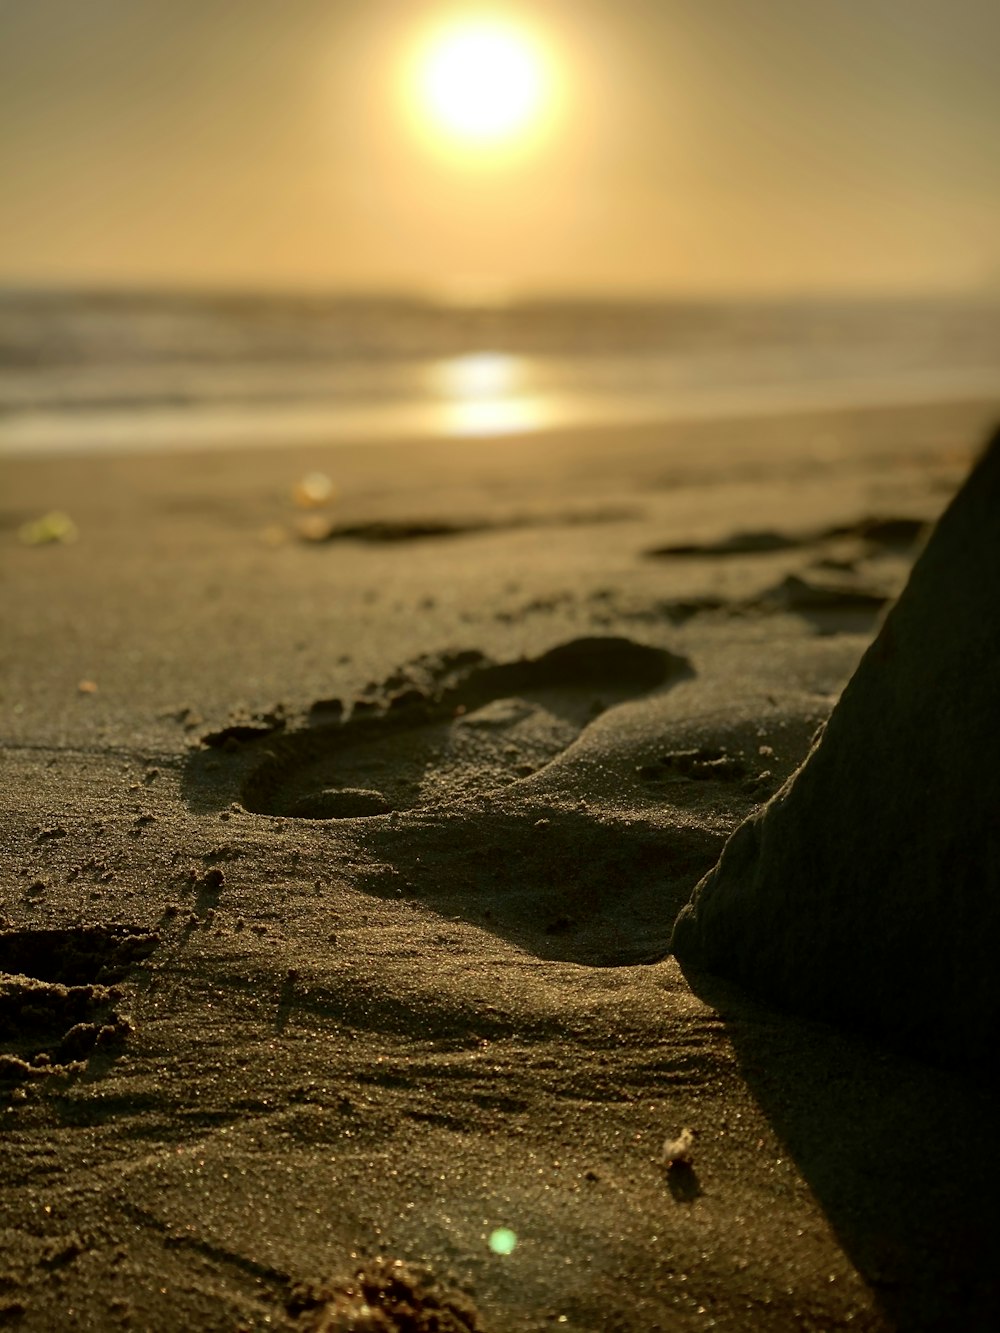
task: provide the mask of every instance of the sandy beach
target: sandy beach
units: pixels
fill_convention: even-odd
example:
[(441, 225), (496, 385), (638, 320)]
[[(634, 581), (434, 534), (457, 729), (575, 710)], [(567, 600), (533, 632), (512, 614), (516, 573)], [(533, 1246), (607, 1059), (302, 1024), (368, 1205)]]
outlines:
[[(961, 482), (1000, 405), (996, 401), (678, 422), (471, 440), (3, 460), (0, 496), (3, 836), (0, 840), (0, 1065), (5, 1187), (0, 1198), (0, 1326), (28, 1330), (587, 1330), (992, 1330), (1000, 1320), (997, 1098), (969, 1079), (891, 1054), (857, 1036), (781, 1013), (669, 957), (671, 924), (731, 832), (796, 769), (906, 577), (922, 538)], [(55, 512), (72, 521), (49, 532), (28, 526)], [(319, 472), (333, 483), (327, 499), (302, 480)]]

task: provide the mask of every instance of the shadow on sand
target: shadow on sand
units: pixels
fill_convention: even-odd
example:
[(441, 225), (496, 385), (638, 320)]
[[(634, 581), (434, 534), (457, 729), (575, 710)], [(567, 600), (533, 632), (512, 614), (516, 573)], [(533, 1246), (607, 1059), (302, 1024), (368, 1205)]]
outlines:
[(894, 1054), (859, 1037), (770, 1008), (724, 982), (684, 966), (685, 976), (695, 993), (723, 1017), (746, 1083), (819, 1203), (847, 1256), (871, 1290), (892, 1326), (904, 1330), (986, 1330), (1000, 1327), (1000, 1159), (996, 1146), (998, 1099), (959, 1075)]

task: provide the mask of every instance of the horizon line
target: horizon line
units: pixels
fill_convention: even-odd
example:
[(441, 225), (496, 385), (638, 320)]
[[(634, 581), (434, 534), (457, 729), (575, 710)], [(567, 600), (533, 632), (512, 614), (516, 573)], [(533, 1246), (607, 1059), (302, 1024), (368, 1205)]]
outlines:
[(101, 299), (130, 298), (149, 299), (314, 301), (318, 303), (377, 303), (419, 305), (441, 309), (485, 309), (498, 311), (536, 306), (634, 306), (744, 304), (869, 303), (965, 300), (1000, 301), (1000, 281), (961, 284), (900, 286), (842, 285), (723, 288), (718, 286), (638, 288), (630, 285), (520, 287), (494, 285), (491, 290), (451, 289), (447, 285), (375, 283), (368, 285), (353, 283), (257, 283), (226, 280), (215, 283), (193, 279), (117, 278), (28, 278), (0, 273), (0, 297), (73, 295)]

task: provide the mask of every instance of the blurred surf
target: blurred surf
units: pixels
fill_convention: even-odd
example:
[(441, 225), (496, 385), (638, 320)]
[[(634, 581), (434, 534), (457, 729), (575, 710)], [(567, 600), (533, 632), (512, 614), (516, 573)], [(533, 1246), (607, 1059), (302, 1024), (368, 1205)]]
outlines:
[(822, 408), (1000, 397), (1000, 302), (973, 299), (759, 302), (651, 302), (539, 301), (479, 307), (390, 298), (58, 292), (0, 291), (0, 451), (9, 454), (123, 451), (390, 439), (436, 435), (488, 438), (553, 428)]

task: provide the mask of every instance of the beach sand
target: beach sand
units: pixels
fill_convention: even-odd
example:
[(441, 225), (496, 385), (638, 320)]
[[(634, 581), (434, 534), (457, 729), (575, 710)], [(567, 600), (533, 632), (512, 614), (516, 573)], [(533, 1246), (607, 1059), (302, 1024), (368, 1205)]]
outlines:
[[(923, 531), (956, 491), (1000, 404), (974, 403), (572, 432), (499, 440), (6, 461), (0, 510), (4, 833), (0, 845), (0, 1088), (4, 1160), (0, 1218), (0, 1325), (28, 1329), (424, 1329), (429, 1330), (992, 1329), (1000, 1322), (997, 1100), (968, 1080), (773, 1009), (665, 955), (674, 918), (735, 827), (794, 771), (906, 577)], [(316, 470), (332, 478), (336, 496), (313, 510), (292, 500), (295, 483)], [(55, 510), (71, 516), (77, 540), (40, 541), (26, 525)]]

